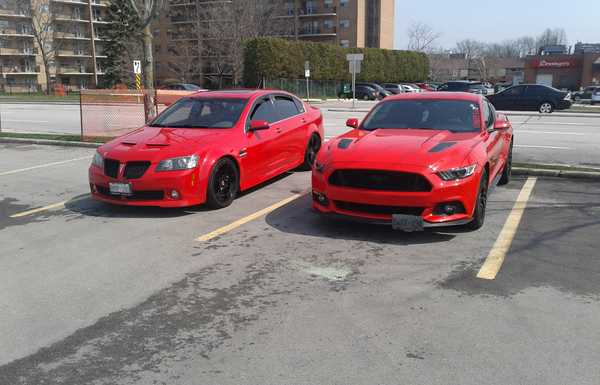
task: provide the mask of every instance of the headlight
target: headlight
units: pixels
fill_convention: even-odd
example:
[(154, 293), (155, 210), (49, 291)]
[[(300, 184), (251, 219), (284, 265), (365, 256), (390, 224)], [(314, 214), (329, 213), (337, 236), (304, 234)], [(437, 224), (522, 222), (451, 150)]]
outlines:
[(466, 178), (472, 175), (476, 169), (476, 165), (472, 165), (460, 168), (456, 168), (445, 171), (441, 171), (436, 174), (444, 180), (447, 181), (462, 179)]
[(155, 171), (170, 171), (191, 169), (196, 167), (198, 163), (199, 158), (196, 154), (191, 156), (179, 157), (164, 160), (160, 161)]
[(103, 162), (103, 157), (97, 152), (96, 152), (93, 157), (92, 164), (100, 168), (102, 168), (104, 167)]

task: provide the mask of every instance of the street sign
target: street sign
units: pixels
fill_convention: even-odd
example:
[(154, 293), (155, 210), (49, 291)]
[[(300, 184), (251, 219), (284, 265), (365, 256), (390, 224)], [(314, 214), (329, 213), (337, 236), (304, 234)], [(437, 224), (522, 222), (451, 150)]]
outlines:
[(352, 73), (360, 73), (361, 71), (361, 61), (349, 61), (349, 72)]
[(310, 76), (310, 71), (311, 70), (307, 69), (305, 71), (305, 78), (309, 78)]
[(360, 61), (364, 60), (364, 54), (347, 54), (346, 57), (347, 61)]
[(141, 74), (142, 72), (141, 61), (139, 60), (134, 60), (133, 63), (134, 73), (137, 74)]

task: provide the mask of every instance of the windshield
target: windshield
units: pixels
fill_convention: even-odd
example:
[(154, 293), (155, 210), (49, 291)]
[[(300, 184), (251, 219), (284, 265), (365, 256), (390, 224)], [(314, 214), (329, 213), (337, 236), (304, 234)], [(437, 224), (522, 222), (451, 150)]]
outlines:
[(409, 128), (416, 129), (447, 130), (454, 132), (476, 132), (480, 130), (480, 111), (477, 103), (468, 101), (452, 100), (399, 100), (380, 103), (365, 120), (360, 128), (367, 130), (384, 129), (405, 129)]
[(156, 118), (149, 126), (154, 127), (191, 128), (232, 128), (238, 121), (247, 101), (244, 99), (232, 99), (228, 98), (220, 99), (190, 98), (185, 98), (180, 100)]

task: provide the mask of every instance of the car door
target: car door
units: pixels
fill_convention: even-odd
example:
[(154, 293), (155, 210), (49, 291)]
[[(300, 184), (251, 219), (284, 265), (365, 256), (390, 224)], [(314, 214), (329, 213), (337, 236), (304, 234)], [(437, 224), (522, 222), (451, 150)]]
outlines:
[(282, 165), (288, 170), (297, 166), (302, 161), (306, 144), (306, 132), (308, 123), (303, 113), (301, 113), (296, 103), (291, 96), (280, 94), (274, 94), (273, 99), (275, 109), (278, 114), (280, 119), (277, 123), (276, 133), (278, 136), (277, 140), (283, 159)]
[[(240, 161), (246, 173), (248, 185), (254, 185), (268, 179), (276, 174), (278, 166), (281, 162), (282, 156), (279, 152), (279, 146), (277, 140), (277, 133), (276, 124), (279, 118), (270, 96), (264, 96), (259, 98), (254, 102), (246, 121), (244, 133), (246, 137), (246, 147), (240, 150)], [(267, 129), (255, 131), (250, 131), (250, 122), (253, 120), (259, 120), (266, 121), (272, 126)]]
[(502, 133), (494, 129), (494, 127), (496, 116), (496, 112), (492, 104), (484, 100), (483, 105), (483, 109), (485, 129), (487, 130), (486, 149), (488, 154), (488, 158), (490, 165), (490, 176), (489, 174), (490, 182), (496, 176), (503, 164), (503, 160), (501, 159), (503, 142), (502, 137)]
[(492, 96), (491, 99), (494, 106), (497, 110), (516, 110), (521, 109), (521, 98), (524, 92), (525, 86), (520, 85), (508, 88), (498, 94)]
[(529, 110), (537, 110), (542, 102), (547, 100), (553, 101), (555, 98), (554, 96), (549, 94), (545, 87), (538, 85), (527, 85), (522, 98), (522, 102), (524, 109)]

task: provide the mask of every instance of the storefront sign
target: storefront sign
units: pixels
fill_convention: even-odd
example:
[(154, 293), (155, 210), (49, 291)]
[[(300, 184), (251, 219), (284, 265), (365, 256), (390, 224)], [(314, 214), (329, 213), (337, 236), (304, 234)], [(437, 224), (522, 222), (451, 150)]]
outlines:
[(535, 59), (531, 62), (532, 68), (551, 68), (555, 69), (570, 68), (577, 66), (577, 62), (571, 59), (561, 60), (539, 59)]

